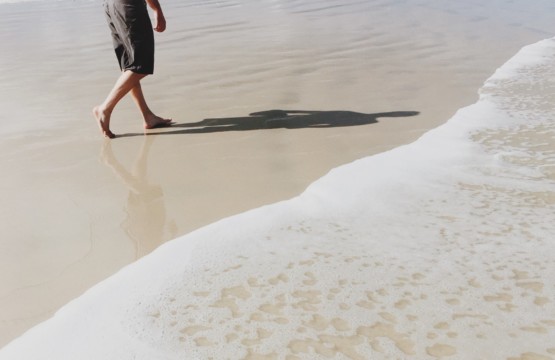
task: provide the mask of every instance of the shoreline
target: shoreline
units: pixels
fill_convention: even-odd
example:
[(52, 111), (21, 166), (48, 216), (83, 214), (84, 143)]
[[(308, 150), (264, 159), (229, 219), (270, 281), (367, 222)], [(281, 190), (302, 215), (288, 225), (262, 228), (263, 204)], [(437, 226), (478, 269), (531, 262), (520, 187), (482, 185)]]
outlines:
[[(192, 21), (174, 28), (158, 42), (157, 74), (145, 82), (145, 91), (160, 114), (176, 116), (180, 126), (162, 132), (180, 132), (172, 135), (120, 138), (106, 145), (100, 137), (89, 109), (93, 99), (100, 99), (118, 76), (104, 23), (94, 3), (84, 3), (70, 10), (59, 4), (13, 5), (27, 12), (25, 21), (18, 12), (5, 14), (6, 26), (13, 26), (12, 34), (26, 27), (19, 37), (2, 36), (6, 49), (0, 64), (11, 71), (0, 75), (6, 88), (0, 90), (7, 113), (28, 129), (17, 129), (0, 144), (0, 162), (6, 175), (2, 179), (4, 205), (1, 228), (8, 240), (4, 254), (0, 294), (1, 346), (95, 284), (165, 242), (226, 217), (299, 195), (307, 186), (336, 167), (413, 141), (426, 131), (437, 126), (464, 105), (473, 103), (482, 81), (522, 45), (539, 36), (537, 31), (503, 24), (504, 19), (494, 21), (496, 31), (515, 36), (518, 40), (503, 42), (479, 59), (483, 46), (496, 37), (494, 33), (475, 40), (485, 24), (477, 22), (472, 30), (449, 33), (444, 40), (427, 24), (416, 24), (417, 44), (410, 44), (405, 37), (411, 19), (399, 18), (398, 27), (387, 28), (385, 20), (397, 14), (396, 9), (369, 9), (363, 5), (360, 11), (330, 13), (295, 7), (278, 9), (247, 2), (246, 9), (230, 7), (229, 13), (217, 7), (179, 7), (177, 2), (168, 1), (172, 22), (186, 17)], [(337, 111), (347, 111), (363, 119), (357, 126), (320, 128), (301, 118), (287, 120), (295, 129), (281, 128), (241, 130), (253, 123), (250, 113), (277, 110), (327, 111), (328, 125)], [(140, 128), (132, 103), (124, 102), (115, 115), (114, 132), (136, 134)], [(11, 56), (24, 50), (41, 55), (45, 62), (34, 67)], [(464, 28), (465, 15), (434, 20), (439, 29), (445, 29), (450, 20)], [(418, 116), (376, 118), (375, 114), (407, 112), (418, 111)], [(74, 77), (83, 63), (95, 71), (82, 78)], [(92, 36), (82, 40), (73, 30), (78, 24)], [(372, 28), (364, 27), (371, 10), (376, 13)], [(229, 22), (227, 17), (244, 13), (243, 22)], [(47, 113), (52, 104), (66, 103), (68, 107)], [(49, 91), (37, 92), (40, 84), (49, 84)], [(229, 124), (236, 124), (237, 131), (225, 131)], [(77, 53), (69, 44), (81, 44)], [(60, 37), (49, 43), (52, 33)], [(429, 14), (423, 8), (416, 14)], [(33, 42), (43, 38), (44, 44)]]
[(78, 355), (93, 359), (206, 358), (215, 354), (251, 358), (339, 356), (360, 360), (372, 356), (430, 358), (521, 357), (549, 358), (555, 351), (551, 340), (555, 331), (553, 273), (549, 271), (554, 263), (552, 241), (554, 172), (550, 171), (555, 147), (534, 133), (553, 133), (552, 76), (544, 76), (555, 60), (555, 38), (526, 47), (486, 82), (478, 102), (459, 111), (453, 118), (411, 144), (339, 167), (310, 186), (301, 196), (225, 219), (158, 248), (155, 252), (118, 272), (63, 308), (54, 318), (36, 327), (0, 352), (0, 357), (22, 358), (41, 353), (53, 354), (57, 359), (71, 359)]

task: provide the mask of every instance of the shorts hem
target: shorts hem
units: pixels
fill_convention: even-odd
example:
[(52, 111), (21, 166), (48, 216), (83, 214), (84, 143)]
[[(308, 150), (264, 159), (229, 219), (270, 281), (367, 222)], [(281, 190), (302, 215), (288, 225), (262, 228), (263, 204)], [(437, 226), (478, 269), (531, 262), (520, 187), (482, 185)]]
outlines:
[(127, 67), (120, 69), (123, 71), (131, 71), (134, 73), (145, 75), (151, 75), (153, 74), (153, 70), (149, 70), (135, 67)]

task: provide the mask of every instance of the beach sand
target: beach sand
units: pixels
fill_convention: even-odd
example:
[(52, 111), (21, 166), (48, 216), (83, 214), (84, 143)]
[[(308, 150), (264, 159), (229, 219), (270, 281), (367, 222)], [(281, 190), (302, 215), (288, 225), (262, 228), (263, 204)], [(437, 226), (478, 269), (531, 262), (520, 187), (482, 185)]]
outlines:
[(156, 75), (143, 81), (145, 91), (153, 110), (178, 122), (174, 128), (149, 131), (157, 136), (143, 136), (137, 113), (130, 101), (123, 101), (113, 117), (113, 132), (123, 136), (110, 142), (102, 139), (90, 113), (92, 106), (101, 101), (119, 74), (99, 2), (32, 2), (0, 5), (0, 37), (5, 50), (0, 57), (0, 101), (5, 121), (0, 129), (1, 206), (0, 299), (0, 346), (51, 315), (70, 300), (168, 240), (226, 217), (295, 196), (334, 167), (414, 141), (424, 132), (443, 123), (461, 107), (474, 102), (482, 82), (522, 46), (553, 35), (555, 28), (547, 14), (552, 7), (546, 0), (526, 5), (495, 3), (422, 1), (410, 5), (392, 1), (344, 2), (331, 0), (319, 3), (234, 1), (198, 2), (167, 1), (168, 32), (157, 36)]
[(0, 359), (112, 359), (116, 360), (183, 359), (384, 359), (551, 359), (555, 352), (555, 278), (554, 267), (555, 191), (555, 125), (553, 121), (555, 85), (555, 37), (523, 48), (487, 80), (476, 103), (458, 111), (448, 122), (430, 131), (415, 142), (335, 168), (296, 197), (224, 219), (165, 244), (92, 288), (60, 309), (52, 318), (38, 325), (0, 350)]

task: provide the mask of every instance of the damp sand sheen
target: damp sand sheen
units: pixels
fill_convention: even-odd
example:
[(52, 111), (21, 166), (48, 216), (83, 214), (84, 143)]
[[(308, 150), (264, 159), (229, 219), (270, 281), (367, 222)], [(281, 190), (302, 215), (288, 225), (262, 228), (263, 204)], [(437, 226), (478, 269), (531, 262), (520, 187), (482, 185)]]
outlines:
[(461, 110), (445, 124), (429, 132), (414, 143), (334, 169), (296, 198), (227, 218), (168, 243), (94, 287), (56, 313), (52, 319), (38, 325), (0, 351), (0, 359), (35, 359), (47, 353), (51, 359), (396, 359), (551, 359), (555, 357), (555, 162), (555, 38), (527, 46), (495, 72), (480, 90), (480, 101)]
[[(91, 105), (102, 100), (119, 74), (100, 2), (86, 0), (34, 1), (0, 0), (0, 109), (0, 169), (0, 348), (52, 315), (71, 300), (165, 242), (232, 215), (296, 196), (333, 168), (413, 141), (426, 131), (444, 123), (458, 109), (474, 102), (485, 78), (523, 46), (554, 35), (551, 0), (524, 2), (505, 0), (422, 0), (405, 2), (393, 0), (270, 0), (163, 0), (171, 28), (157, 38), (156, 75), (145, 80), (145, 91), (154, 111), (172, 117), (181, 125), (157, 136), (142, 136), (134, 105), (125, 99), (114, 116), (113, 131), (126, 136), (105, 146), (90, 113)], [(247, 114), (275, 109), (312, 111), (321, 122), (298, 124), (299, 116), (276, 128), (266, 128), (260, 120), (251, 130), (229, 125), (254, 120)]]

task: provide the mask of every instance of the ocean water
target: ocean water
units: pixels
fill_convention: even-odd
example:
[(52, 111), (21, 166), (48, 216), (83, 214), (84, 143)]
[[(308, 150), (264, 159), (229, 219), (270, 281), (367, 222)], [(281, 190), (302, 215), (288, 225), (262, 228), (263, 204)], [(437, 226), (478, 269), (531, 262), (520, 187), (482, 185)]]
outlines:
[[(200, 1), (165, 0), (163, 4), (168, 20), (168, 31), (157, 36), (157, 72), (148, 95), (159, 111), (169, 113), (180, 121), (196, 121), (199, 117), (238, 116), (258, 110), (301, 106), (304, 110), (321, 109), (327, 104), (354, 111), (418, 110), (426, 115), (443, 108), (445, 95), (456, 109), (475, 101), (475, 90), (498, 65), (524, 45), (552, 35), (553, 27), (550, 14), (555, 8), (550, 0), (519, 1), (497, 0), (488, 2), (476, 1), (435, 0), (297, 1), (293, 0), (265, 1), (244, 0)], [(101, 101), (117, 75), (117, 69), (100, 0), (10, 1), (0, 6), (3, 51), (0, 57), (1, 105), (7, 117), (26, 120), (5, 122), (0, 127), (0, 134), (12, 136), (57, 128), (68, 129), (77, 134), (83, 126), (82, 118), (89, 115), (91, 100)], [(134, 118), (122, 126), (114, 125), (119, 132), (134, 132)], [(449, 107), (441, 113), (440, 123), (452, 115), (453, 108)], [(457, 90), (470, 87), (471, 92), (463, 96)], [(50, 105), (64, 103), (63, 109)], [(426, 76), (426, 86), (422, 85), (422, 76)], [(123, 112), (128, 117), (135, 112)]]
[(549, 359), (555, 356), (555, 168), (555, 38), (525, 47), (495, 72), (481, 88), (478, 102), (459, 110), (447, 123), (425, 134), (416, 142), (336, 168), (296, 198), (228, 218), (167, 243), (62, 308), (51, 320), (44, 322), (0, 351), (0, 359), (309, 359), (320, 358), (353, 359), (433, 358), (474, 359)]
[[(169, 30), (157, 37), (157, 74), (144, 82), (147, 95), (156, 111), (171, 116), (183, 126), (170, 130), (172, 136), (143, 137), (133, 104), (124, 101), (119, 108), (113, 130), (133, 136), (105, 145), (90, 114), (91, 105), (102, 100), (118, 74), (100, 1), (75, 0), (0, 3), (0, 119), (0, 200), (0, 347), (51, 315), (84, 291), (165, 242), (223, 218), (300, 194), (309, 184), (337, 166), (413, 141), (426, 130), (445, 122), (459, 108), (475, 102), (484, 79), (523, 46), (554, 35), (553, 1), (366, 0), (272, 1), (239, 0), (201, 1), (163, 0)], [(341, 126), (344, 119), (335, 117), (329, 127), (286, 128), (241, 130), (236, 127), (210, 126), (211, 121), (227, 125), (252, 120), (249, 113), (274, 109), (353, 114), (363, 117), (362, 126)], [(419, 116), (391, 117), (377, 115), (411, 111)], [(413, 224), (401, 225), (399, 233), (414, 232)], [(241, 342), (252, 345), (256, 335), (254, 330), (248, 340), (242, 335)], [(337, 200), (338, 210), (351, 205)], [(398, 191), (412, 194), (412, 186)], [(284, 281), (272, 277), (271, 286)], [(540, 132), (550, 144), (549, 132)], [(541, 333), (546, 329), (525, 327)], [(327, 198), (326, 188), (317, 191)], [(271, 261), (259, 253), (252, 256)], [(538, 295), (538, 305), (547, 300)], [(375, 205), (386, 210), (383, 201)]]

